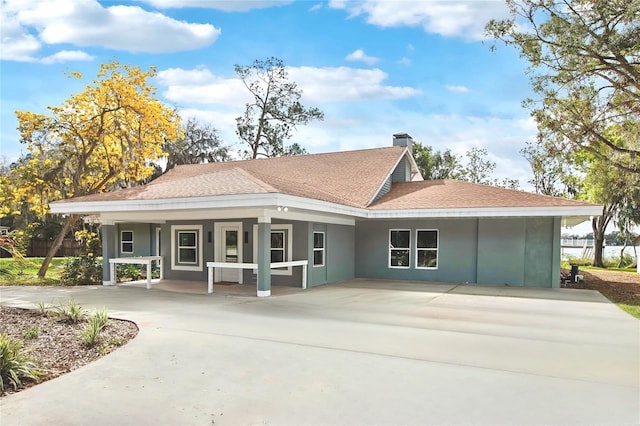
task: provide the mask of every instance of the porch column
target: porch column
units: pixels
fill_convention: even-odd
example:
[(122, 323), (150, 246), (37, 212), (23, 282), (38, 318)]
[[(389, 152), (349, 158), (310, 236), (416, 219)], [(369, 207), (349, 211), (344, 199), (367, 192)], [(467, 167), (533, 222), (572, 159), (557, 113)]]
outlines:
[(103, 285), (114, 285), (116, 284), (111, 282), (111, 273), (110, 275), (111, 266), (108, 259), (117, 257), (116, 244), (116, 230), (114, 225), (110, 225), (102, 224), (101, 227), (102, 252), (103, 260)]
[(257, 262), (258, 266), (257, 283), (257, 297), (266, 297), (271, 295), (271, 270), (270, 266), (271, 260), (271, 225), (269, 217), (258, 217), (257, 254)]

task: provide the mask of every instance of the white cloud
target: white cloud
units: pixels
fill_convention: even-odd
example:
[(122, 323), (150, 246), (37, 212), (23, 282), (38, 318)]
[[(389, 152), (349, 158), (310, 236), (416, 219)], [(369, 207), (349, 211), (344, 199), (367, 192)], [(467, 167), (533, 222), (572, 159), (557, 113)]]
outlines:
[(411, 59), (410, 59), (406, 57), (402, 57), (398, 62), (403, 65), (410, 65), (412, 63)]
[(365, 63), (369, 65), (373, 65), (381, 60), (377, 57), (369, 56), (361, 49), (358, 49), (348, 55), (344, 58), (348, 61), (360, 61)]
[[(179, 21), (156, 12), (148, 12), (139, 7), (121, 5), (104, 7), (95, 0), (54, 0), (46, 2), (9, 0), (4, 2), (0, 20), (3, 28), (1, 50), (3, 59), (22, 61), (38, 61), (37, 55), (43, 45), (68, 44), (85, 47), (98, 46), (116, 50), (153, 53), (182, 51), (196, 49), (207, 46), (214, 42), (221, 32), (211, 24), (201, 24)], [(78, 60), (78, 55), (69, 55), (63, 52), (43, 61), (48, 63), (65, 59)]]
[(226, 11), (247, 11), (253, 9), (266, 8), (290, 4), (294, 0), (206, 0), (138, 0), (146, 3), (154, 7), (162, 9), (175, 8), (208, 8)]
[(465, 86), (459, 85), (446, 85), (446, 89), (449, 91), (459, 93), (466, 93), (470, 92), (470, 89)]
[[(378, 100), (401, 99), (419, 96), (421, 91), (412, 87), (383, 85), (389, 75), (378, 69), (359, 69), (344, 67), (329, 67), (325, 68), (309, 67), (291, 67), (287, 69), (291, 81), (295, 81), (303, 93), (304, 102), (313, 104), (324, 102), (345, 102), (369, 100)], [(166, 87), (164, 94), (166, 98), (180, 105), (187, 103), (231, 105), (242, 106), (250, 100), (250, 96), (240, 79), (215, 76), (206, 67), (189, 70), (176, 68), (159, 71), (157, 79), (159, 84)]]
[(356, 0), (352, 1), (336, 0), (330, 0), (329, 7), (346, 10), (351, 18), (364, 15), (368, 23), (383, 27), (422, 27), (425, 32), (439, 34), (446, 37), (458, 36), (470, 39), (482, 39), (485, 24), (491, 19), (498, 19), (508, 16), (508, 9), (503, 1), (466, 1), (458, 2), (431, 0), (401, 2), (401, 6), (396, 2), (385, 0)]
[(392, 86), (384, 85), (384, 80), (388, 79), (388, 74), (379, 69), (360, 69), (344, 67), (319, 67), (293, 67), (288, 69), (292, 80), (298, 83), (299, 87), (303, 89), (305, 99), (314, 102), (340, 102), (374, 100), (404, 99), (419, 96), (422, 92), (418, 89), (407, 86)]
[(95, 58), (85, 52), (76, 50), (71, 51), (67, 50), (63, 50), (52, 55), (46, 57), (40, 60), (41, 63), (49, 64), (54, 63), (68, 62), (73, 61), (91, 61)]
[(323, 5), (322, 3), (318, 3), (309, 8), (310, 13), (311, 12), (312, 12), (322, 9)]

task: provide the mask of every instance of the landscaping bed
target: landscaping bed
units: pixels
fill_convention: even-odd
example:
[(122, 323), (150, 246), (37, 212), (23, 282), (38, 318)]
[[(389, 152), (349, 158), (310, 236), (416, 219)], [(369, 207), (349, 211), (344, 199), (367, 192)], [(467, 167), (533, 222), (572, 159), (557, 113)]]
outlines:
[[(136, 336), (138, 329), (133, 322), (109, 318), (106, 326), (101, 330), (94, 345), (88, 345), (79, 337), (87, 322), (70, 323), (62, 320), (58, 317), (41, 313), (36, 310), (30, 310), (4, 306), (0, 306), (0, 334), (6, 334), (11, 338), (22, 341), (25, 348), (35, 365), (44, 373), (39, 382), (54, 378), (83, 366), (109, 353), (123, 345)], [(33, 386), (36, 382), (25, 379), (24, 386), (16, 391)], [(6, 394), (17, 392), (5, 383)]]

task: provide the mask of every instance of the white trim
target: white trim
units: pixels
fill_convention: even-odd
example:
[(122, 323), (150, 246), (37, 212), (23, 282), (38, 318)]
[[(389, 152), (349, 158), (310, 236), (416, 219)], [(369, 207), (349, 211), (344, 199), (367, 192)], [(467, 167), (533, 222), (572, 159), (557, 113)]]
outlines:
[[(326, 260), (326, 233), (323, 231), (312, 231), (312, 257), (311, 261), (312, 263), (312, 267), (316, 268), (325, 267), (326, 265), (325, 258)], [(322, 234), (322, 240), (323, 244), (322, 248), (315, 248), (315, 236), (316, 232), (318, 234)], [(315, 262), (315, 251), (322, 251), (322, 264), (316, 265)]]
[[(439, 238), (440, 234), (439, 229), (416, 229), (415, 232), (416, 235), (415, 240), (415, 269), (424, 270), (437, 270), (439, 266), (439, 251), (440, 245)], [(418, 234), (422, 231), (432, 231), (436, 232), (436, 249), (430, 248), (418, 248), (418, 240), (419, 242)], [(420, 267), (418, 263), (418, 254), (420, 250), (429, 251), (436, 251), (436, 267)]]
[[(214, 247), (214, 262), (225, 262), (227, 261), (222, 259), (222, 253), (221, 249), (223, 244), (222, 238), (224, 238), (222, 234), (223, 228), (229, 227), (232, 228), (236, 228), (238, 232), (238, 263), (243, 263), (243, 249), (244, 239), (242, 222), (214, 222), (214, 237), (213, 241)], [(222, 273), (221, 269), (215, 269), (215, 282), (219, 282), (222, 281)], [(238, 283), (243, 285), (243, 270), (238, 268)]]
[[(130, 229), (121, 229), (120, 232), (120, 239), (119, 237), (120, 245), (120, 254), (134, 254), (135, 250), (134, 239), (134, 230)], [(130, 232), (131, 234), (131, 240), (128, 240), (124, 241), (122, 235), (122, 234), (126, 232)], [(123, 245), (124, 243), (131, 244), (131, 251), (124, 251), (123, 249)]]
[(267, 297), (271, 296), (271, 290), (257, 290), (257, 297)]
[[(272, 224), (270, 231), (286, 231), (286, 249), (284, 262), (288, 262), (292, 261), (293, 232), (293, 224)], [(253, 262), (257, 262), (257, 251), (258, 225), (254, 224), (253, 227)], [(288, 265), (286, 270), (275, 270), (271, 269), (271, 275), (292, 275), (292, 267)], [(254, 269), (254, 275), (257, 274), (257, 269)], [(269, 237), (269, 245), (271, 240)], [(271, 260), (269, 257), (269, 263)]]
[[(203, 219), (264, 217), (265, 222), (274, 218), (339, 224), (354, 225), (354, 218), (378, 219), (407, 218), (459, 218), (482, 217), (538, 217), (542, 216), (569, 217), (584, 217), (585, 221), (590, 216), (598, 216), (602, 214), (602, 206), (508, 207), (376, 210), (349, 206), (313, 199), (277, 193), (248, 194), (153, 200), (123, 200), (92, 202), (54, 202), (50, 204), (51, 213), (98, 213), (102, 223), (108, 224), (123, 221), (148, 223), (155, 220), (163, 220), (182, 219), (186, 216), (193, 220)], [(292, 209), (297, 209), (300, 216), (318, 219), (299, 219), (292, 215)], [(289, 212), (277, 212), (277, 205), (285, 205), (289, 207)]]
[[(412, 233), (411, 229), (389, 229), (388, 236), (388, 268), (393, 269), (411, 269), (411, 251)], [(407, 247), (395, 248), (391, 247), (391, 233), (394, 232), (403, 231), (409, 232), (409, 246)], [(391, 265), (391, 254), (392, 250), (408, 250), (408, 258), (409, 264), (405, 266), (395, 266)]]
[[(203, 225), (193, 225), (171, 225), (171, 264), (172, 270), (193, 271), (204, 271), (203, 256)], [(196, 264), (192, 266), (181, 264), (177, 264), (176, 259), (176, 250), (177, 248), (176, 233), (180, 231), (197, 231), (197, 249), (198, 251), (197, 256), (198, 260)]]

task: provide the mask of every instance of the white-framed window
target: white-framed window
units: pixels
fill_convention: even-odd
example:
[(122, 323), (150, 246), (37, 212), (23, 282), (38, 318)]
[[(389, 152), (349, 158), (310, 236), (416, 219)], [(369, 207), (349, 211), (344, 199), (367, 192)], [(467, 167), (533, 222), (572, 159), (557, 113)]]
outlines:
[[(270, 249), (270, 260), (272, 263), (277, 262), (286, 262), (292, 260), (292, 254), (293, 226), (289, 224), (271, 224)], [(253, 225), (253, 256), (254, 262), (257, 262), (258, 225)], [(292, 267), (285, 267), (271, 269), (271, 275), (292, 275)]]
[(178, 270), (199, 271), (203, 271), (202, 235), (202, 225), (171, 225), (171, 249), (172, 269)]
[(313, 267), (321, 267), (325, 266), (325, 232), (313, 232)]
[(389, 268), (410, 268), (410, 251), (411, 231), (403, 229), (391, 229), (389, 232)]
[(134, 234), (132, 230), (122, 230), (120, 234), (120, 252), (123, 254), (134, 254)]
[(439, 235), (439, 230), (416, 230), (416, 269), (438, 269), (438, 257)]

